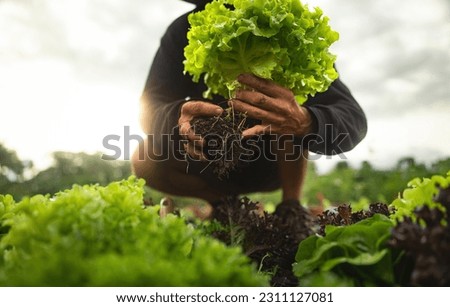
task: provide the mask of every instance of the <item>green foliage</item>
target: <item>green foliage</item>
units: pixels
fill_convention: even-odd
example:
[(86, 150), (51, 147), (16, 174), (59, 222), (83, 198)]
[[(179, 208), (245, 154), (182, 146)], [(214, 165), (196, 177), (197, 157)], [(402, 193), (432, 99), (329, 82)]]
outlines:
[(1, 224), (0, 257), (0, 285), (9, 286), (257, 286), (266, 285), (266, 277), (256, 274), (256, 268), (249, 264), (248, 258), (244, 256), (239, 248), (230, 248), (216, 240), (205, 236), (191, 226), (187, 225), (183, 219), (170, 215), (164, 219), (159, 218), (158, 207), (143, 207), (143, 180), (131, 178), (120, 182), (114, 182), (105, 187), (96, 185), (86, 186), (75, 185), (72, 189), (57, 193), (54, 197), (37, 195), (15, 204), (11, 196), (0, 196), (0, 220)]
[(12, 210), (15, 204), (13, 197), (10, 195), (1, 195), (0, 193), (0, 238), (9, 231), (9, 227), (8, 226), (3, 224), (3, 221), (9, 217), (10, 217)]
[[(33, 168), (31, 163), (26, 161), (20, 161), (14, 151), (4, 151), (9, 153), (5, 160), (2, 160), (0, 171), (0, 192), (14, 195), (17, 199), (36, 194), (52, 194), (65, 189), (71, 188), (74, 183), (81, 185), (99, 183), (97, 184), (105, 185), (113, 181), (120, 180), (127, 178), (131, 175), (131, 167), (128, 161), (109, 161), (101, 159), (101, 153), (89, 154), (85, 153), (59, 152), (52, 153), (53, 162), (48, 168), (38, 172)], [(24, 178), (23, 172), (34, 175), (29, 178)], [(2, 146), (0, 143), (0, 156), (2, 155)], [(15, 160), (14, 164), (6, 162)], [(5, 165), (11, 166), (6, 169)], [(12, 178), (6, 181), (1, 179), (5, 179)], [(10, 174), (6, 176), (1, 174)], [(15, 166), (13, 169), (11, 165)]]
[(371, 203), (380, 202), (390, 204), (399, 194), (413, 177), (430, 177), (436, 174), (446, 174), (450, 169), (450, 158), (440, 160), (428, 165), (422, 164), (409, 157), (406, 157), (399, 160), (393, 167), (385, 169), (379, 169), (372, 166), (370, 162), (363, 162), (361, 166), (357, 167), (352, 167), (345, 161), (338, 163), (333, 169), (326, 173), (320, 174), (316, 171), (315, 164), (310, 164), (309, 167), (303, 190), (303, 203), (313, 206), (322, 203), (325, 199), (335, 205), (344, 203), (351, 204), (354, 209), (361, 208), (360, 205), (364, 205), (364, 199)]
[(10, 187), (14, 181), (20, 180), (22, 178), (26, 163), (21, 161), (18, 157), (16, 152), (7, 148), (0, 142), (0, 188), (5, 187)]
[(395, 220), (402, 220), (407, 216), (415, 219), (414, 210), (423, 206), (427, 206), (430, 208), (438, 208), (445, 213), (446, 209), (434, 200), (437, 195), (440, 187), (444, 189), (450, 186), (450, 170), (446, 176), (435, 175), (430, 178), (415, 178), (408, 183), (408, 188), (406, 188), (398, 198), (393, 201), (391, 205), (396, 209), (395, 214), (391, 217)]
[[(303, 193), (302, 204), (326, 208), (329, 204), (333, 205), (345, 203), (351, 204), (353, 209), (361, 209), (370, 202), (376, 202), (391, 203), (405, 187), (412, 177), (430, 177), (434, 174), (445, 174), (450, 168), (450, 158), (439, 160), (430, 165), (420, 164), (412, 158), (407, 157), (398, 161), (395, 166), (389, 169), (376, 169), (368, 162), (363, 162), (361, 166), (357, 168), (351, 166), (345, 162), (338, 163), (335, 168), (324, 174), (318, 174), (314, 162), (309, 165)], [(16, 199), (35, 194), (53, 194), (59, 191), (70, 188), (75, 183), (82, 185), (96, 183), (104, 186), (110, 182), (127, 178), (131, 173), (131, 167), (129, 161), (110, 161), (102, 160), (100, 153), (92, 154), (64, 152), (53, 152), (53, 163), (46, 169), (38, 171), (33, 168), (31, 161), (21, 161), (13, 150), (7, 149), (0, 143), (1, 166), (0, 175), (0, 193), (13, 195)], [(281, 190), (274, 193), (255, 193), (249, 196), (252, 200), (264, 203), (267, 209), (273, 210), (281, 198)], [(154, 190), (148, 188), (146, 193), (156, 204), (165, 195)], [(177, 205), (186, 206), (199, 201), (197, 200), (179, 197), (174, 199)]]
[(393, 226), (393, 222), (385, 216), (377, 214), (372, 217), (348, 226), (326, 226), (326, 237), (311, 236), (300, 243), (296, 258), (297, 262), (294, 266), (294, 274), (299, 277), (301, 286), (362, 286), (395, 285), (394, 266), (395, 260), (392, 251), (385, 245), (390, 237), (390, 231)]
[[(436, 223), (434, 218), (444, 218), (445, 214), (432, 214), (430, 210), (422, 211), (415, 211), (421, 207), (425, 206), (438, 209), (445, 213), (445, 208), (435, 200), (439, 190), (450, 187), (450, 172), (445, 176), (436, 175), (421, 179), (417, 178), (410, 181), (407, 187), (403, 192), (391, 205), (395, 211), (389, 218), (385, 216), (376, 214), (372, 217), (348, 226), (326, 226), (324, 238), (317, 235), (309, 237), (300, 243), (296, 258), (297, 262), (294, 266), (294, 272), (299, 278), (302, 286), (382, 286), (411, 285), (411, 279), (417, 278), (419, 273), (425, 276), (426, 283), (433, 285), (439, 285), (441, 281), (432, 278), (440, 274), (430, 275), (429, 272), (445, 272), (448, 261), (440, 250), (447, 251), (445, 241), (447, 228), (441, 227), (444, 220)], [(417, 257), (416, 273), (412, 274), (413, 264), (409, 256), (411, 251), (422, 256)], [(430, 221), (431, 225), (422, 222), (420, 226), (412, 222), (422, 215), (420, 222)], [(409, 254), (405, 252), (404, 247), (408, 247)], [(424, 263), (429, 263), (427, 268), (423, 267)], [(394, 229), (395, 223), (404, 220), (399, 223)]]
[(22, 161), (20, 161), (18, 157), (16, 152), (7, 148), (2, 144), (0, 142), (0, 173), (1, 175), (5, 175), (8, 171), (13, 173), (17, 175), (22, 175), (24, 169), (24, 165)]
[(213, 94), (219, 94), (228, 98), (238, 85), (236, 79), (239, 74), (251, 73), (263, 78), (270, 79), (294, 92), (299, 103), (306, 101), (306, 96), (325, 91), (338, 76), (333, 66), (336, 57), (328, 51), (329, 46), (338, 39), (338, 33), (329, 28), (328, 19), (318, 7), (312, 11), (298, 0), (216, 0), (206, 5), (205, 10), (191, 14), (189, 20), (191, 27), (187, 37), (189, 42), (184, 51), (186, 60), (184, 62), (186, 72), (192, 75), (196, 83), (202, 75), (208, 88), (204, 96), (209, 97)]
[(128, 162), (122, 161), (109, 161), (101, 159), (101, 153), (94, 154), (63, 152), (53, 152), (53, 164), (48, 168), (40, 172), (26, 184), (30, 187), (28, 195), (49, 193), (52, 194), (62, 190), (70, 188), (75, 183), (80, 185), (87, 184), (97, 183), (105, 185), (115, 180), (127, 178), (131, 173), (131, 168)]

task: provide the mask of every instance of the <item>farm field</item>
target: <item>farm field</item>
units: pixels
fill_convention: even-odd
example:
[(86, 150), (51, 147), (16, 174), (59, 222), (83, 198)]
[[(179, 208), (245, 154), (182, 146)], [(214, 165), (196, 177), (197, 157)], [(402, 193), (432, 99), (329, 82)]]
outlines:
[[(387, 201), (382, 193), (372, 201), (367, 197), (356, 202), (336, 202), (321, 198), (322, 202), (300, 208), (288, 218), (280, 218), (271, 214), (278, 193), (249, 195), (238, 199), (229, 199), (208, 219), (198, 218), (205, 205), (192, 199), (173, 199), (178, 208), (173, 213), (161, 214), (160, 195), (144, 187), (144, 181), (131, 177), (106, 184), (75, 185), (51, 194), (26, 196), (21, 199), (5, 193), (0, 198), (0, 284), (7, 286), (273, 286), (448, 286), (450, 248), (449, 209), (450, 173), (442, 172), (428, 177), (412, 178), (399, 191), (396, 197)], [(346, 173), (367, 171), (368, 163), (357, 171), (341, 163), (331, 172), (342, 174), (341, 179), (347, 178)], [(399, 162), (397, 170), (410, 171), (415, 167), (424, 171), (428, 168), (411, 164), (411, 159)], [(325, 180), (323, 175), (314, 174), (314, 168), (311, 175), (317, 175), (316, 181)], [(41, 172), (57, 171), (55, 167)], [(309, 185), (308, 189), (314, 191), (314, 185)], [(432, 168), (442, 165), (437, 162)]]

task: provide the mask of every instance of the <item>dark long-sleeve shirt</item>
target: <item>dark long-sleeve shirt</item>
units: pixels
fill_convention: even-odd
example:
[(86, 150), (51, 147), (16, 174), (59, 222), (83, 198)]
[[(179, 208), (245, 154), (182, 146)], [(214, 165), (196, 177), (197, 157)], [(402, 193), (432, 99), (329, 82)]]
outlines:
[[(187, 13), (177, 19), (171, 24), (162, 38), (161, 43), (153, 62), (142, 97), (142, 101), (145, 111), (143, 126), (146, 133), (151, 135), (170, 134), (174, 132), (173, 128), (177, 126), (181, 104), (190, 99), (197, 99), (202, 100), (202, 94), (206, 89), (204, 82), (194, 83), (189, 75), (183, 75), (184, 47), (188, 44), (187, 33), (189, 26), (187, 19)], [(313, 134), (308, 140), (308, 149), (313, 152), (327, 155), (338, 154), (352, 149), (365, 137), (367, 130), (366, 118), (363, 111), (348, 89), (338, 78), (332, 84), (328, 90), (311, 97), (303, 104), (311, 113), (313, 120)], [(216, 103), (225, 99), (217, 96), (212, 99)]]

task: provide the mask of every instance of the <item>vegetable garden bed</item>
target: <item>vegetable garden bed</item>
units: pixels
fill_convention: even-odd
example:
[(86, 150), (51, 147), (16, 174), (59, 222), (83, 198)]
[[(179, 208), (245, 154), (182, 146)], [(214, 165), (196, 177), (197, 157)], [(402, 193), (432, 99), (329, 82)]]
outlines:
[(374, 204), (366, 211), (353, 212), (348, 204), (324, 211), (318, 218), (312, 218), (303, 207), (283, 218), (277, 217), (262, 210), (261, 206), (247, 199), (231, 200), (214, 213), (215, 220), (207, 222), (193, 222), (172, 214), (163, 219), (158, 215), (159, 206), (144, 206), (143, 181), (132, 178), (103, 187), (97, 185), (77, 186), (52, 196), (36, 195), (16, 203), (10, 195), (0, 196), (0, 285), (7, 286), (286, 286), (412, 286), (450, 286), (450, 232), (448, 211), (450, 207), (450, 172), (445, 176), (435, 176), (421, 180), (415, 178), (392, 205)]

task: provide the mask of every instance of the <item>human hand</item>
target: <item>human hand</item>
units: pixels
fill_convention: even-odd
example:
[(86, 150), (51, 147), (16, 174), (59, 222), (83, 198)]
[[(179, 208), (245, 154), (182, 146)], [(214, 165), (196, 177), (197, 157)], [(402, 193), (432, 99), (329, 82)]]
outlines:
[(250, 74), (241, 74), (237, 80), (246, 88), (237, 91), (235, 98), (229, 101), (229, 105), (236, 110), (247, 114), (249, 117), (261, 120), (261, 124), (252, 127), (243, 131), (243, 137), (248, 137), (268, 133), (274, 133), (280, 135), (286, 134), (299, 136), (303, 136), (311, 132), (312, 120), (308, 110), (297, 103), (294, 94), (290, 90), (279, 85), (269, 80), (260, 78)]
[(207, 160), (203, 153), (203, 149), (204, 141), (200, 135), (195, 134), (191, 124), (191, 122), (194, 118), (201, 117), (212, 117), (221, 115), (223, 111), (222, 107), (203, 101), (189, 101), (182, 105), (180, 116), (178, 122), (180, 135), (188, 142), (184, 144), (184, 148), (186, 152), (191, 158), (204, 161)]

